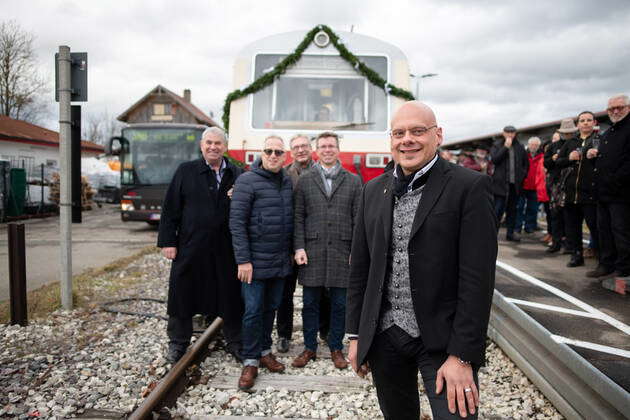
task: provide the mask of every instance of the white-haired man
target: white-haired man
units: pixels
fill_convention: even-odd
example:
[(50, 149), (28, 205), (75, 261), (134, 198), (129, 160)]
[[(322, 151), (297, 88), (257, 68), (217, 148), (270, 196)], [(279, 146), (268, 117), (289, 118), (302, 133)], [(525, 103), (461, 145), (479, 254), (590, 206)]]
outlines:
[(520, 233), (523, 226), (526, 233), (532, 233), (537, 227), (538, 193), (540, 181), (544, 182), (540, 175), (541, 168), (543, 163), (543, 154), (540, 149), (541, 141), (539, 137), (529, 137), (527, 144), (527, 157), (529, 164), (527, 174), (523, 181), (521, 193), (517, 205), (516, 227), (515, 231)]
[(630, 119), (630, 98), (626, 95), (617, 95), (609, 98), (607, 110), (612, 125), (601, 137), (598, 147), (592, 147), (587, 152), (587, 158), (596, 159), (594, 172), (598, 198), (597, 219), (599, 234), (600, 257), (598, 266), (594, 271), (587, 273), (591, 277), (598, 277), (607, 275), (614, 272), (621, 277), (630, 276)]
[(169, 339), (169, 349), (167, 357), (173, 363), (180, 359), (189, 345), (192, 333), (192, 317), (196, 314), (203, 314), (212, 318), (218, 315), (224, 319), (223, 329), (228, 351), (239, 358), (241, 342), (240, 332), (242, 311), (239, 285), (236, 279), (236, 267), (232, 247), (232, 242), (228, 224), (230, 203), (229, 194), (236, 179), (244, 171), (231, 163), (223, 156), (227, 150), (227, 140), (223, 131), (215, 126), (204, 130), (199, 144), (202, 158), (181, 164), (175, 173), (164, 198), (158, 237), (158, 244), (164, 256), (173, 261), (170, 274), (167, 311), (169, 316), (167, 331)]

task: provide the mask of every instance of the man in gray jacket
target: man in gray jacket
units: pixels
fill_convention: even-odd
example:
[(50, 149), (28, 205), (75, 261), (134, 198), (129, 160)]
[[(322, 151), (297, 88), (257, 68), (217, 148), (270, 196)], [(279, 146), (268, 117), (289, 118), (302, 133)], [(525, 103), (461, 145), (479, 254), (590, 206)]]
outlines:
[(325, 288), (329, 291), (331, 308), (328, 341), (334, 366), (340, 369), (348, 367), (342, 352), (345, 327), (345, 312), (346, 290), (349, 273), (349, 260), (354, 222), (358, 209), (361, 186), (360, 179), (343, 168), (339, 160), (339, 138), (334, 132), (323, 132), (316, 138), (316, 152), (319, 160), (310, 171), (299, 178), (295, 193), (295, 223), (294, 238), (295, 260), (300, 267), (298, 281), (303, 287), (303, 308), (302, 312), (305, 349), (291, 364), (295, 367), (303, 367), (311, 360), (316, 358), (320, 300)]

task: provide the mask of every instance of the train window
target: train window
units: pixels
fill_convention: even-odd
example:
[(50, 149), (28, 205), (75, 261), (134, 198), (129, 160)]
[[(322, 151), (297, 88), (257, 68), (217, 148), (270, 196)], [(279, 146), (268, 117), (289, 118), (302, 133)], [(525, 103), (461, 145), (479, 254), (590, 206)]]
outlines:
[[(339, 56), (323, 55), (306, 55), (272, 85), (254, 94), (252, 120), (252, 127), (267, 129), (302, 129), (323, 130), (327, 129), (355, 131), (385, 131), (387, 124), (387, 98), (383, 90), (371, 84)], [(280, 55), (261, 54), (256, 57), (255, 78), (273, 68), (284, 56)], [(387, 74), (387, 61), (385, 57), (359, 57), (369, 66), (386, 78)]]
[(366, 154), (366, 166), (369, 168), (383, 168), (390, 162), (391, 158), (391, 154)]

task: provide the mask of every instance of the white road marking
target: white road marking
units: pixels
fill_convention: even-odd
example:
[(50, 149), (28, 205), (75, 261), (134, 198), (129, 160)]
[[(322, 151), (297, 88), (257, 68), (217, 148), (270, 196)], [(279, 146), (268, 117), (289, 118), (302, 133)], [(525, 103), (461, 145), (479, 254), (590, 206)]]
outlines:
[(565, 337), (554, 335), (550, 336), (558, 343), (563, 343), (565, 344), (597, 351), (610, 354), (627, 358), (630, 358), (630, 351), (620, 349), (594, 343), (571, 339)]
[(514, 267), (501, 261), (497, 260), (496, 265), (516, 276), (522, 279), (546, 290), (551, 293), (564, 299), (574, 305), (590, 313), (595, 315), (600, 319), (627, 334), (630, 335), (630, 326), (608, 315), (588, 304), (563, 291), (540, 280)]
[(550, 305), (511, 298), (506, 298), (506, 300), (512, 303), (522, 306), (527, 306), (551, 311), (564, 313), (579, 316), (597, 319), (601, 319), (597, 315), (590, 312), (581, 311)]

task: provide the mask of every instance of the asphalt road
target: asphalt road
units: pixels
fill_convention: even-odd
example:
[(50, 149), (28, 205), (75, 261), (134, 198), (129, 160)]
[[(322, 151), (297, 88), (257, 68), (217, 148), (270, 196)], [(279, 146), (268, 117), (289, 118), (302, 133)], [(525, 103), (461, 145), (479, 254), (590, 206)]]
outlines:
[[(72, 224), (72, 262), (74, 275), (82, 273), (87, 269), (101, 267), (116, 260), (133, 254), (148, 245), (156, 244), (157, 229), (142, 222), (121, 222), (118, 205), (104, 204), (102, 208), (83, 212), (83, 224)], [(59, 240), (59, 217), (20, 221), (25, 225), (27, 289), (32, 290), (59, 280), (60, 265)], [(0, 301), (9, 299), (8, 238), (6, 224), (0, 224)]]
[[(526, 281), (498, 272), (495, 286), (505, 297), (538, 304), (549, 305), (549, 307), (537, 308), (519, 304), (517, 305), (553, 334), (572, 340), (606, 346), (608, 350), (619, 354), (595, 350), (576, 345), (569, 346), (623, 388), (630, 391), (630, 359), (627, 355), (630, 350), (630, 335), (598, 316), (591, 317), (573, 301), (560, 297), (549, 290)], [(565, 266), (569, 259), (570, 255), (548, 254), (544, 252), (545, 248), (539, 240), (542, 234), (523, 235), (521, 243), (515, 244), (502, 241), (505, 232), (501, 230), (498, 260), (510, 265), (563, 292), (626, 325), (630, 325), (630, 307), (627, 297), (603, 288), (600, 280), (585, 277), (586, 272), (594, 268), (596, 263), (595, 259), (586, 259), (586, 267), (569, 268)], [(553, 307), (569, 310), (565, 312), (552, 309)]]

